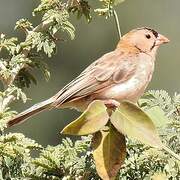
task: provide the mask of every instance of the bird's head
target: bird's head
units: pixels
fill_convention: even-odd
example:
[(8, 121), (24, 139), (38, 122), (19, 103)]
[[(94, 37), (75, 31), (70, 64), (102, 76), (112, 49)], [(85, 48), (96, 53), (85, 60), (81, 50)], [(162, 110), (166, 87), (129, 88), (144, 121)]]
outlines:
[(138, 28), (133, 30), (129, 32), (123, 36), (118, 44), (117, 49), (118, 47), (123, 48), (128, 49), (128, 48), (133, 51), (138, 51), (143, 52), (152, 56), (155, 55), (157, 50), (161, 44), (168, 43), (169, 41), (169, 39), (164, 36), (160, 34), (156, 31), (152, 29), (145, 27), (141, 28)]

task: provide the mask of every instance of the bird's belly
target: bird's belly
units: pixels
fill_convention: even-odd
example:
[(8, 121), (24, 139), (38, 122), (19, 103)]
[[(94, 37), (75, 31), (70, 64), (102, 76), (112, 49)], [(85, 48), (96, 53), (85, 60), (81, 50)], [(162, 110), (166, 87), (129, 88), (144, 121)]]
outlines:
[(103, 97), (106, 99), (114, 99), (118, 101), (127, 100), (135, 102), (142, 96), (145, 90), (151, 79), (154, 68), (153, 63), (151, 64), (142, 64), (137, 70), (133, 77), (126, 81), (119, 84), (115, 84), (115, 85), (110, 87), (105, 90), (98, 96)]
[(121, 84), (116, 85), (108, 89), (104, 92), (104, 97), (109, 99), (114, 99), (118, 101), (125, 100), (136, 101), (143, 93), (147, 85), (147, 84), (144, 80), (144, 82), (139, 79), (135, 78), (133, 78), (128, 81), (128, 82)]

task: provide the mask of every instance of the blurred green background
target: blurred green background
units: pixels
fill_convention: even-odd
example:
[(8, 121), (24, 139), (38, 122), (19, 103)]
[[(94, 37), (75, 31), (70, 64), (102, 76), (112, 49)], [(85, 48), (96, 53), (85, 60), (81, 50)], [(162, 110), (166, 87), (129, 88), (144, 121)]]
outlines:
[[(33, 85), (30, 89), (25, 89), (28, 97), (33, 99), (25, 104), (19, 102), (18, 104), (13, 104), (13, 108), (22, 111), (33, 104), (43, 100), (53, 95), (67, 83), (75, 77), (88, 65), (106, 52), (113, 50), (116, 45), (118, 38), (113, 19), (112, 18), (107, 20), (102, 17), (93, 16), (93, 21), (89, 24), (85, 21), (85, 17), (77, 21), (75, 17), (71, 17), (73, 23), (76, 28), (76, 38), (72, 41), (68, 40), (64, 42), (59, 43), (58, 48), (58, 52), (49, 62), (51, 70), (51, 80), (47, 83), (42, 76), (38, 75), (38, 86)], [(171, 41), (168, 45), (161, 47), (159, 51), (156, 63), (156, 67), (152, 82), (149, 86), (149, 89), (165, 89), (172, 95), (175, 91), (179, 92), (180, 86), (179, 78), (180, 76), (180, 25), (179, 21), (180, 13), (180, 0), (127, 0), (116, 8), (120, 20), (121, 28), (123, 34), (134, 28), (145, 26), (152, 27), (162, 34), (166, 35)], [(36, 140), (43, 145), (51, 144), (52, 145), (58, 144), (63, 135), (59, 134), (60, 130), (74, 118), (77, 117), (78, 112), (71, 110), (53, 110), (42, 113), (32, 118), (28, 121), (9, 130), (15, 132), (22, 132), (27, 136)], [(10, 36), (17, 36), (23, 39), (22, 33), (13, 31), (14, 27), (16, 21), (21, 18), (27, 18), (31, 21), (37, 24), (36, 19), (31, 16), (32, 9), (36, 7), (39, 1), (37, 0), (0, 0), (0, 31)], [(95, 4), (96, 1), (90, 0), (90, 4)]]

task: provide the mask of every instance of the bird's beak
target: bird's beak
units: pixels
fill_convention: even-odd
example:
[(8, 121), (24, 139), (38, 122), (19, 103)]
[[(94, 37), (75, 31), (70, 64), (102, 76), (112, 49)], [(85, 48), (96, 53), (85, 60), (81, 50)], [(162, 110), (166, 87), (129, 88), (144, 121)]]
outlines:
[(160, 34), (159, 34), (156, 41), (156, 46), (158, 46), (162, 44), (164, 44), (170, 42), (170, 40), (166, 37)]

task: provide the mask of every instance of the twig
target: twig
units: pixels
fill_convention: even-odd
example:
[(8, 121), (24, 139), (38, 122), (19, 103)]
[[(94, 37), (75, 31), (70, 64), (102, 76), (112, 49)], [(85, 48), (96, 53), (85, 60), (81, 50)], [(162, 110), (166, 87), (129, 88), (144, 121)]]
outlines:
[(172, 151), (172, 150), (167, 147), (163, 145), (163, 147), (162, 148), (168, 153), (172, 156), (179, 161), (180, 161), (180, 156)]
[(121, 32), (120, 25), (117, 13), (116, 14), (116, 10), (113, 9), (113, 15), (115, 22), (118, 34), (119, 38), (120, 40), (122, 36)]

